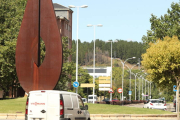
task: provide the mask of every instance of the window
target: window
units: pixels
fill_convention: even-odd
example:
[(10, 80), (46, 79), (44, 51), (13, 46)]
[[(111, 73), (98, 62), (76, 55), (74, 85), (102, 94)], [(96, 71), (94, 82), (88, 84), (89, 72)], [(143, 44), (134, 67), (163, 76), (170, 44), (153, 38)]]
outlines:
[(66, 29), (68, 29), (68, 24), (66, 24)]
[(79, 97), (78, 96), (79, 106), (82, 111), (84, 109), (84, 105), (81, 98)]

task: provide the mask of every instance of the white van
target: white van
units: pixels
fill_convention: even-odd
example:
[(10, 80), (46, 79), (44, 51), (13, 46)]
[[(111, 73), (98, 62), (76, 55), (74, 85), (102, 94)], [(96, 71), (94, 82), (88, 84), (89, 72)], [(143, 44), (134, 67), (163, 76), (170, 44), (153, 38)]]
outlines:
[(30, 91), (27, 99), (26, 106), (25, 116), (25, 120), (80, 120), (90, 120), (90, 115), (88, 111), (88, 105), (84, 106), (84, 104), (82, 101), (81, 96), (75, 93), (62, 91), (50, 90), (39, 90), (35, 91)]
[[(93, 95), (88, 95), (88, 103), (93, 103)], [(94, 104), (97, 100), (97, 95), (94, 95)]]

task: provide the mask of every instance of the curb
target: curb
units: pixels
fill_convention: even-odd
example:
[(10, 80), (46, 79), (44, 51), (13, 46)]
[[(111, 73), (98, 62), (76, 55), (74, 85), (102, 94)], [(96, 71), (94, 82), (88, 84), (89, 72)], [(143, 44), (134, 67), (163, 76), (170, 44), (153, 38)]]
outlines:
[(118, 118), (116, 117), (125, 118), (129, 118), (133, 117), (134, 118), (139, 117), (137, 118), (142, 117), (156, 117), (154, 118), (161, 117), (176, 118), (177, 116), (177, 114), (167, 114), (161, 115), (163, 114), (156, 114), (158, 115), (154, 114), (90, 114), (90, 117), (95, 117), (93, 118), (99, 117), (103, 118), (112, 117), (110, 118), (114, 117)]
[(21, 114), (17, 113), (18, 114), (14, 113), (0, 113), (0, 119), (25, 119), (25, 114)]
[[(112, 118), (110, 119), (117, 118), (146, 118), (144, 117), (149, 118), (177, 118), (177, 114), (167, 114), (161, 115), (163, 114), (156, 114), (158, 115), (154, 114), (90, 114), (90, 117), (94, 119), (103, 118)], [(19, 114), (9, 113), (0, 113), (0, 119), (25, 119), (25, 114), (21, 114), (17, 113)]]

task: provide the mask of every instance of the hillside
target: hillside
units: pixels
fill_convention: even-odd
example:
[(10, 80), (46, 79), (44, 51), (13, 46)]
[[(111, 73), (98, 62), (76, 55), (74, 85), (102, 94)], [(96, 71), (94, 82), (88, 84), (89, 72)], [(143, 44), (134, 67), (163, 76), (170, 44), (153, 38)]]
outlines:
[[(144, 43), (138, 42), (126, 41), (122, 40), (118, 40), (118, 42), (114, 43), (112, 43), (112, 57), (115, 58), (119, 58), (122, 60), (126, 60), (127, 58), (136, 57), (136, 59), (130, 60), (127, 61), (131, 64), (135, 64), (139, 61), (136, 60), (139, 58), (141, 59), (141, 55), (146, 52), (145, 51), (143, 44)], [(79, 39), (78, 46), (78, 64), (81, 66), (90, 66), (93, 64), (94, 54), (94, 42), (92, 41), (91, 43), (87, 42), (83, 42), (83, 44)], [(107, 43), (104, 41), (100, 40), (96, 40), (96, 51), (95, 49), (96, 57), (96, 66), (110, 66), (111, 64), (110, 60), (111, 54), (111, 43)], [(76, 42), (74, 39), (72, 42), (72, 50), (73, 52), (72, 57), (72, 61), (75, 62), (76, 62)], [(118, 62), (117, 65), (122, 63)]]

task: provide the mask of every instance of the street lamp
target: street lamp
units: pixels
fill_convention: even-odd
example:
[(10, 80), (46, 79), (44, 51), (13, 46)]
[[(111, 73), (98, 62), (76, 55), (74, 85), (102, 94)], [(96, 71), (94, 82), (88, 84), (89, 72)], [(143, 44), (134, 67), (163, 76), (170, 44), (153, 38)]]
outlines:
[[(147, 91), (148, 94), (148, 98), (149, 96), (149, 84), (150, 82), (149, 81), (145, 79), (145, 93), (146, 95), (146, 81), (148, 84), (148, 93)], [(145, 95), (145, 100), (146, 100), (146, 96)]]
[(129, 58), (124, 61), (124, 62), (120, 59), (119, 59), (121, 62), (123, 66), (122, 81), (122, 102), (123, 100), (123, 93), (124, 89), (123, 91), (123, 85), (124, 73), (124, 66), (126, 61), (130, 59), (135, 59), (137, 57), (131, 57), (133, 58)]
[[(93, 84), (95, 84), (95, 27), (97, 26), (98, 27), (102, 27), (104, 25), (98, 24), (99, 25), (94, 25), (88, 24), (87, 27), (91, 27), (94, 26), (94, 55), (93, 68)], [(94, 103), (94, 99), (95, 87), (93, 87), (93, 105)]]
[[(77, 43), (76, 50), (76, 82), (78, 82), (78, 28), (79, 24), (78, 26), (79, 22), (78, 24), (79, 20), (79, 8), (86, 8), (89, 6), (85, 5), (79, 6), (69, 5), (69, 8), (77, 8), (77, 41), (76, 45)], [(78, 93), (78, 86), (76, 89), (76, 93)]]
[[(140, 72), (136, 73), (131, 72), (135, 77), (135, 101), (136, 99), (136, 78), (138, 74), (142, 72), (141, 70)], [(138, 88), (140, 89), (140, 87)], [(139, 83), (139, 85), (140, 85), (140, 84)], [(140, 91), (141, 90), (139, 90), (139, 91)], [(139, 99), (140, 101), (140, 98)]]
[(146, 99), (146, 82), (147, 80), (145, 78), (145, 101)]
[[(114, 41), (108, 41), (106, 42), (111, 42), (111, 89), (112, 87), (112, 42), (119, 42), (116, 40)], [(110, 93), (110, 101), (112, 101), (112, 93)]]
[[(131, 91), (131, 73), (132, 67), (133, 69), (136, 65), (140, 64), (138, 62), (137, 64), (133, 66), (130, 68), (126, 65), (130, 72), (130, 86), (128, 87), (130, 87), (129, 91)], [(129, 93), (129, 98), (131, 102), (131, 95)]]

